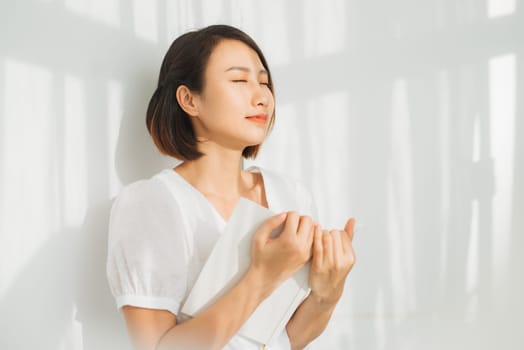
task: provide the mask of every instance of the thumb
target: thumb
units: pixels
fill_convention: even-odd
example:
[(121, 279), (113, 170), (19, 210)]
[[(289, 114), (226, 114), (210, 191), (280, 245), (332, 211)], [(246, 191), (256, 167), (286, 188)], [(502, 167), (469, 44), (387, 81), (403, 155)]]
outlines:
[(348, 234), (351, 241), (353, 240), (354, 234), (355, 219), (354, 218), (350, 218), (347, 222), (345, 226), (344, 231)]
[(273, 216), (268, 219), (263, 223), (255, 234), (253, 239), (260, 241), (266, 242), (272, 237), (272, 233), (286, 220), (287, 216), (287, 212), (285, 212), (280, 214)]

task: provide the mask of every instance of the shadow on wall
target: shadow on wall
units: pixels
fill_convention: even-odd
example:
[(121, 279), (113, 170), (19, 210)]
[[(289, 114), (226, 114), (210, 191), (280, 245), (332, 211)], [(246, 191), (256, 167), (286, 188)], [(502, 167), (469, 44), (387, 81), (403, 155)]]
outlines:
[[(124, 321), (117, 310), (106, 279), (107, 231), (112, 200), (101, 200), (100, 202), (90, 205), (81, 228), (66, 228), (61, 232), (49, 233), (49, 239), (43, 243), (13, 281), (0, 302), (0, 330), (0, 349), (130, 349)], [(128, 95), (123, 104), (130, 109), (125, 111), (122, 121), (116, 151), (116, 166), (119, 178), (124, 184), (150, 176), (152, 171), (165, 167), (166, 161), (153, 152), (144, 125), (140, 111), (144, 104), (143, 98), (146, 94), (134, 91), (140, 97)], [(128, 86), (137, 85), (135, 81)], [(97, 168), (102, 164), (93, 164)]]
[[(0, 63), (6, 58), (42, 67), (52, 75), (53, 85), (49, 87), (51, 95), (49, 119), (58, 141), (53, 140), (48, 157), (56, 157), (50, 165), (56, 167), (59, 178), (50, 178), (47, 185), (62, 198), (66, 197), (64, 149), (73, 145), (64, 144), (65, 120), (70, 117), (63, 108), (65, 92), (64, 77), (71, 75), (80, 78), (84, 90), (85, 140), (85, 155), (76, 155), (80, 162), (85, 162), (86, 194), (86, 214), (79, 227), (65, 227), (57, 232), (9, 232), (10, 236), (18, 233), (21, 242), (32, 237), (47, 236), (16, 275), (0, 300), (0, 349), (89, 349), (130, 349), (123, 319), (117, 310), (106, 280), (107, 230), (111, 204), (109, 175), (115, 171), (120, 182), (126, 184), (141, 178), (146, 178), (172, 162), (157, 153), (145, 129), (145, 109), (159, 70), (161, 46), (136, 38), (130, 24), (122, 23), (122, 29), (116, 30), (78, 14), (65, 10), (62, 4), (27, 1), (23, 3), (0, 5), (3, 16), (10, 15), (8, 23), (10, 35), (0, 46), (4, 48)], [(121, 115), (115, 116), (108, 108), (107, 86), (110, 81), (117, 81), (121, 89)], [(120, 118), (115, 154), (110, 154), (109, 139), (116, 135), (108, 135), (108, 118)], [(119, 13), (123, 19), (132, 18), (130, 5)], [(68, 203), (58, 200), (56, 210), (62, 215)], [(0, 81), (3, 90), (6, 82)], [(31, 38), (30, 43), (23, 38)], [(114, 156), (114, 164), (109, 163)]]
[(53, 234), (18, 275), (0, 303), (0, 328), (2, 332), (0, 343), (1, 349), (82, 349), (82, 344), (74, 344), (83, 339), (83, 349), (129, 349), (125, 331), (125, 326), (117, 312), (105, 278), (106, 234), (110, 203), (107, 201), (91, 208), (82, 227)]

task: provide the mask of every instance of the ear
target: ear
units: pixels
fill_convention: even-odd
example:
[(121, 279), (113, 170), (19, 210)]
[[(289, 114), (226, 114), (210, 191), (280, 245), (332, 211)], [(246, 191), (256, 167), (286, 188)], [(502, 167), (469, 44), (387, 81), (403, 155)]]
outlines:
[(194, 117), (198, 116), (198, 98), (188, 87), (184, 85), (179, 85), (176, 91), (176, 97), (177, 101), (180, 106), (189, 116)]

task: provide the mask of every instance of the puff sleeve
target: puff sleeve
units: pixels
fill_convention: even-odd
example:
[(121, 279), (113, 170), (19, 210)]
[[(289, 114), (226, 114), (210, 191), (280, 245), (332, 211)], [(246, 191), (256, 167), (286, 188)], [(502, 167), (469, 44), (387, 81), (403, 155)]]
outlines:
[(189, 260), (189, 252), (182, 219), (177, 201), (166, 185), (161, 180), (153, 178), (146, 180), (141, 180), (124, 187), (112, 205), (110, 217), (108, 237), (108, 251), (106, 267), (107, 279), (118, 308), (127, 305), (156, 309), (164, 309), (177, 314), (186, 295)]

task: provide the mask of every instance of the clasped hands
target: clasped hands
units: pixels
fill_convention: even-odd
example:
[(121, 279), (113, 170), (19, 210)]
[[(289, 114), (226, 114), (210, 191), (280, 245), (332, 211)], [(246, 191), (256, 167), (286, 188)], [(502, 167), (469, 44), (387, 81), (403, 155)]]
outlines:
[[(343, 230), (332, 229), (325, 230), (309, 216), (301, 216), (295, 212), (286, 212), (268, 219), (255, 234), (253, 240), (252, 257), (253, 269), (264, 271), (265, 281), (279, 282), (287, 278), (310, 260), (309, 285), (311, 289), (311, 297), (320, 304), (330, 306), (338, 302), (342, 294), (346, 278), (355, 263), (355, 255), (352, 243), (354, 233), (355, 219), (349, 218)], [(275, 238), (271, 238), (271, 233), (284, 222), (284, 227), (281, 234)]]

